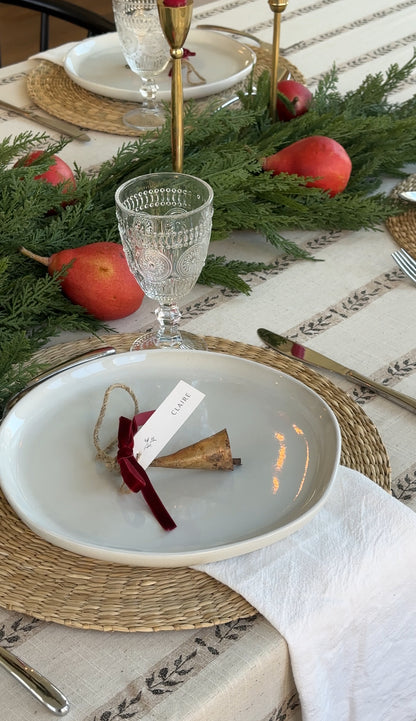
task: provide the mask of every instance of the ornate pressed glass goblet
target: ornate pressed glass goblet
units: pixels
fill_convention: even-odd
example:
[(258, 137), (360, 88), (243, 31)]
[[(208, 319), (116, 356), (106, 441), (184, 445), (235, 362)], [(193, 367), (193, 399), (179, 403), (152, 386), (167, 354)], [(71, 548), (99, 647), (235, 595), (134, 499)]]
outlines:
[(189, 293), (196, 283), (205, 262), (211, 235), (213, 207), (213, 190), (207, 183), (196, 177), (179, 173), (162, 172), (137, 177), (127, 181), (118, 188), (115, 195), (117, 220), (121, 239), (127, 260), (131, 271), (147, 296), (158, 301), (159, 305), (155, 312), (159, 327), (137, 338), (130, 349), (168, 348), (205, 349), (203, 341), (198, 336), (179, 330), (180, 313), (178, 302)]
[(165, 121), (165, 116), (162, 106), (156, 101), (158, 89), (157, 77), (167, 66), (170, 60), (169, 46), (161, 28), (157, 6), (157, 0), (112, 0), (113, 11), (117, 32), (125, 59), (132, 71), (141, 77), (142, 83), (140, 93), (142, 97), (141, 106), (126, 113), (123, 117), (123, 121), (127, 126), (142, 130), (149, 130), (162, 126)]

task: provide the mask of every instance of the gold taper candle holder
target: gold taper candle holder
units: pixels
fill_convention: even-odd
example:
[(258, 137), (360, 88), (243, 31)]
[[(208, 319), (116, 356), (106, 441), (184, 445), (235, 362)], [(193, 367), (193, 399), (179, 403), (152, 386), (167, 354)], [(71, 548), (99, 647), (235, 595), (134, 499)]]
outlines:
[(163, 0), (158, 0), (158, 9), (161, 26), (170, 47), (170, 53), (172, 60), (171, 93), (171, 135), (173, 170), (177, 172), (183, 172), (184, 140), (183, 107), (182, 61), (184, 53), (184, 45), (191, 25), (193, 6), (193, 0), (186, 0), (186, 5), (174, 6), (165, 5)]
[(278, 71), (280, 44), (281, 15), (287, 6), (288, 0), (268, 0), (270, 7), (274, 14), (273, 33), (272, 60), (271, 85), (270, 92), (270, 112), (273, 122), (275, 122), (277, 117), (277, 93)]

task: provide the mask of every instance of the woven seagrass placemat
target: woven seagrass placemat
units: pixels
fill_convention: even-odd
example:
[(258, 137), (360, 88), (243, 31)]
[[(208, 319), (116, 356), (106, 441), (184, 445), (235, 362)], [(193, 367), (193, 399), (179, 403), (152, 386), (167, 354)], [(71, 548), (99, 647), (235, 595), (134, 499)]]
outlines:
[[(0, 539), (1, 543), (0, 586), (0, 606), (45, 620), (78, 628), (111, 631), (146, 631), (190, 629), (214, 625), (249, 616), (257, 611), (235, 592), (203, 573), (187, 568), (143, 568), (109, 563), (81, 556), (52, 545), (37, 536), (19, 520), (1, 493), (0, 495)], [(312, 370), (273, 351), (214, 337), (206, 337), (208, 350), (225, 353), (262, 363), (287, 373), (303, 382), (315, 391), (331, 406), (339, 421), (342, 437), (341, 463), (365, 474), (386, 490), (390, 492), (390, 472), (388, 456), (375, 426), (355, 402), (344, 392)], [(45, 364), (52, 365), (100, 345), (100, 339), (92, 338), (48, 348), (36, 354)], [(131, 334), (105, 336), (104, 343), (113, 345), (120, 352), (128, 350), (135, 336)]]
[[(407, 250), (416, 260), (416, 204), (407, 203), (407, 208), (404, 213), (390, 218), (386, 221), (386, 225), (395, 242), (401, 247)], [(392, 196), (397, 198), (400, 192), (409, 191), (416, 191), (416, 174), (412, 174), (398, 184), (392, 191)]]
[[(83, 128), (127, 136), (139, 136), (140, 132), (129, 128), (123, 124), (122, 117), (129, 110), (135, 107), (135, 103), (119, 100), (115, 100), (92, 93), (74, 83), (61, 66), (46, 60), (41, 60), (29, 74), (27, 80), (27, 90), (30, 97), (37, 105), (51, 115), (75, 124)], [(264, 44), (261, 48), (252, 48), (257, 58), (254, 74), (255, 79), (266, 69), (271, 69), (271, 45)], [(202, 107), (215, 101), (218, 105), (235, 95), (237, 89), (243, 89), (243, 83), (223, 93), (205, 98), (194, 102)], [(303, 77), (294, 65), (282, 57), (279, 61), (279, 67), (289, 70), (293, 78), (302, 83)]]

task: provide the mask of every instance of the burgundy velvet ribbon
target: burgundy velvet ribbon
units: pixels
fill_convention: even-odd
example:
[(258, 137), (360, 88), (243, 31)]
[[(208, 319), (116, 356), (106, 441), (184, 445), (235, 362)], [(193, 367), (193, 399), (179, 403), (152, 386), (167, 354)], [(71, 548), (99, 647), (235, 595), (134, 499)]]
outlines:
[(176, 524), (168, 512), (152, 485), (149, 477), (145, 470), (138, 462), (133, 454), (134, 436), (140, 426), (142, 426), (150, 417), (154, 411), (148, 411), (135, 415), (132, 420), (122, 416), (119, 419), (118, 444), (118, 451), (117, 458), (123, 480), (132, 492), (136, 493), (141, 491), (145, 500), (156, 519), (165, 530), (172, 530), (176, 528)]

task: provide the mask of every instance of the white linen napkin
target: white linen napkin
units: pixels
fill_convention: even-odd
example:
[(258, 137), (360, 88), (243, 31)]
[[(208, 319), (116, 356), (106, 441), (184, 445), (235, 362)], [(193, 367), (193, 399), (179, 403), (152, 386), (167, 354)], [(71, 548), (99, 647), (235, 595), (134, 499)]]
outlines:
[(73, 41), (54, 48), (49, 49), (35, 54), (29, 57), (29, 60), (47, 60), (56, 64), (63, 66), (67, 53), (74, 47), (79, 44), (80, 41)]
[(258, 610), (285, 638), (288, 645), (295, 682), (299, 693), (303, 721), (416, 721), (416, 514), (363, 475), (341, 466), (326, 503), (308, 524), (292, 535), (266, 548), (242, 556), (195, 567), (234, 589)]

